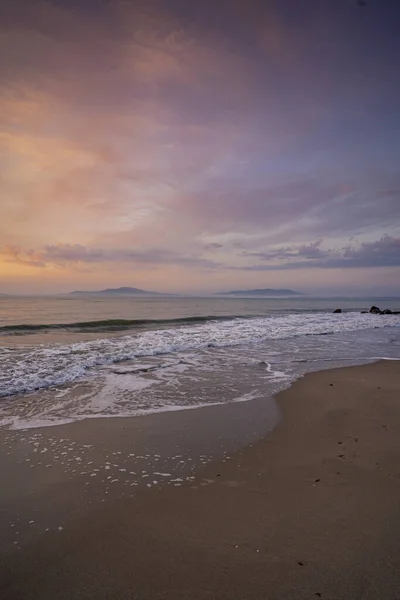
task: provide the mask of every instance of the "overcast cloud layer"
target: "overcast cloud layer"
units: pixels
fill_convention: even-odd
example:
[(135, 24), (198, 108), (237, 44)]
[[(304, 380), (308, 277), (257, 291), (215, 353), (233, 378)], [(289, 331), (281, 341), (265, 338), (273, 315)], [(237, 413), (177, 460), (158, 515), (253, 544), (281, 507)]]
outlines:
[(397, 0), (369, 0), (363, 8), (354, 0), (222, 0), (197, 2), (186, 0), (109, 1), (91, 0), (16, 0), (0, 7), (0, 292), (56, 292), (126, 285), (164, 291), (206, 292), (253, 287), (292, 287), (303, 291), (400, 293), (400, 122), (399, 43), (400, 13)]

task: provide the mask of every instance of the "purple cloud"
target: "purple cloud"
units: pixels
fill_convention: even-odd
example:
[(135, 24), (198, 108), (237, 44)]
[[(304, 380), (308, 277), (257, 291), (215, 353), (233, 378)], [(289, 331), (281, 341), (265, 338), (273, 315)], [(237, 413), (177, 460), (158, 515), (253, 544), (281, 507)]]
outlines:
[(322, 239), (310, 244), (280, 248), (270, 252), (264, 252), (242, 253), (241, 256), (249, 256), (261, 259), (259, 264), (246, 265), (242, 267), (230, 267), (234, 269), (255, 271), (282, 270), (313, 268), (325, 269), (386, 267), (400, 267), (400, 239), (386, 235), (380, 239), (372, 242), (364, 242), (360, 244), (355, 244), (337, 249), (321, 249)]

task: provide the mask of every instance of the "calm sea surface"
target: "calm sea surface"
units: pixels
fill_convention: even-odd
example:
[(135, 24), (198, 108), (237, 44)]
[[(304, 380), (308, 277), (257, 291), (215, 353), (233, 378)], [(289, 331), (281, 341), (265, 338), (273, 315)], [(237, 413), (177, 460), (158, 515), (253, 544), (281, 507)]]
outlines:
[[(0, 424), (15, 428), (23, 428), (63, 423), (91, 417), (131, 415), (196, 407), (213, 403), (242, 401), (274, 394), (308, 371), (335, 366), (357, 364), (381, 358), (400, 359), (400, 315), (382, 315), (360, 314), (374, 303), (383, 308), (400, 309), (400, 298), (237, 298), (129, 297), (64, 297), (0, 297)], [(342, 308), (343, 314), (331, 314), (335, 308)]]

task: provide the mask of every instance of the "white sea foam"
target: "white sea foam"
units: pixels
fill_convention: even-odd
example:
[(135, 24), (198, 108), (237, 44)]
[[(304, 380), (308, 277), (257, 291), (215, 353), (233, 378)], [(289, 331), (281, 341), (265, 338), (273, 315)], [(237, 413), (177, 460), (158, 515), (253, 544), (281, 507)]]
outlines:
[[(88, 418), (111, 417), (128, 417), (170, 411), (194, 409), (217, 404), (243, 402), (274, 395), (306, 372), (320, 368), (373, 361), (380, 357), (395, 358), (399, 356), (399, 318), (355, 314), (331, 315), (326, 313), (234, 321), (179, 328), (175, 330), (144, 331), (140, 334), (60, 346), (21, 347), (0, 357), (0, 367), (4, 382), (17, 386), (20, 378), (22, 385), (37, 383), (38, 392), (6, 398), (0, 400), (0, 424), (13, 429), (25, 429), (58, 425)], [(14, 363), (9, 362), (5, 370), (4, 356), (13, 354)], [(159, 355), (163, 347), (170, 354)], [(49, 373), (46, 380), (40, 379), (44, 372)], [(112, 361), (126, 359), (122, 365)]]
[[(220, 348), (269, 340), (288, 339), (300, 336), (313, 336), (389, 326), (400, 325), (400, 316), (348, 313), (337, 315), (322, 313), (294, 314), (284, 316), (247, 319), (233, 319), (229, 321), (208, 322), (200, 325), (147, 331), (135, 334), (112, 338), (106, 338), (64, 345), (57, 345), (13, 348), (0, 354), (0, 397), (24, 393), (85, 378), (94, 373), (96, 367), (113, 365), (139, 357), (148, 357), (182, 351), (204, 349), (208, 347)], [(120, 365), (113, 368), (119, 376), (137, 369), (141, 366), (131, 367), (130, 371)], [(148, 365), (143, 365), (142, 369), (147, 370)]]

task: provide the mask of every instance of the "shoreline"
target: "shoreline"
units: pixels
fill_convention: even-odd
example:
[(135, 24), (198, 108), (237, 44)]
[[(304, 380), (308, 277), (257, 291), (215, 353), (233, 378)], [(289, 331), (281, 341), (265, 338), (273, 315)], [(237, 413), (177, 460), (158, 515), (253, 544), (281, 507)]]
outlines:
[(251, 444), (272, 430), (281, 417), (278, 406), (272, 397), (228, 404), (209, 405), (197, 410), (168, 411), (135, 417), (91, 418), (61, 425), (27, 430), (0, 430), (0, 443), (5, 450), (0, 455), (0, 470), (2, 481), (0, 488), (0, 553), (23, 548), (46, 533), (63, 528), (76, 516), (85, 514), (100, 506), (136, 495), (138, 490), (164, 486), (180, 487), (195, 476), (196, 472), (215, 460), (223, 459), (242, 447)]
[(400, 426), (400, 372), (394, 361), (382, 361), (361, 366), (332, 369), (307, 374), (276, 397), (284, 418), (270, 434), (222, 459), (210, 462), (181, 486), (138, 490), (137, 494), (88, 511), (83, 517), (76, 517), (60, 531), (52, 531), (29, 543), (20, 550), (0, 556), (0, 570), (7, 575), (0, 584), (1, 597), (7, 600), (44, 600), (48, 598), (167, 599), (299, 599), (314, 598), (380, 600), (394, 600), (400, 588), (400, 562), (398, 550), (400, 543), (400, 483), (398, 434)]
[[(214, 400), (192, 405), (163, 405), (157, 409), (137, 409), (136, 412), (116, 414), (90, 413), (76, 417), (61, 417), (59, 421), (46, 420), (40, 421), (40, 418), (34, 426), (30, 423), (26, 426), (20, 425), (14, 428), (13, 421), (15, 417), (4, 416), (0, 422), (0, 438), (2, 432), (8, 431), (13, 432), (44, 431), (48, 429), (60, 431), (64, 428), (74, 427), (81, 423), (86, 423), (92, 420), (108, 421), (109, 419), (124, 420), (153, 418), (168, 413), (178, 413), (203, 409), (207, 410), (213, 407), (232, 406), (236, 404), (267, 400), (274, 402), (278, 395), (289, 389), (299, 380), (308, 375), (313, 373), (373, 364), (382, 361), (400, 361), (400, 358), (381, 356), (376, 357), (342, 358), (324, 358), (308, 360), (300, 360), (299, 363), (314, 365), (309, 370), (299, 371), (289, 380), (284, 380), (283, 386), (274, 392), (269, 391), (267, 395), (247, 398), (249, 392), (243, 391), (242, 396), (229, 401)], [(50, 397), (54, 403), (54, 389), (68, 393), (72, 388), (71, 399), (82, 394), (86, 395), (94, 384), (91, 380), (83, 380), (73, 384), (69, 382), (58, 386), (53, 386), (29, 392), (28, 397), (35, 397), (36, 402), (41, 403), (45, 396), (47, 403)], [(25, 395), (14, 394), (16, 395), (2, 397), (0, 400), (10, 403), (15, 402), (25, 402)], [(267, 371), (270, 371), (270, 365), (264, 360), (259, 363), (267, 366)]]

